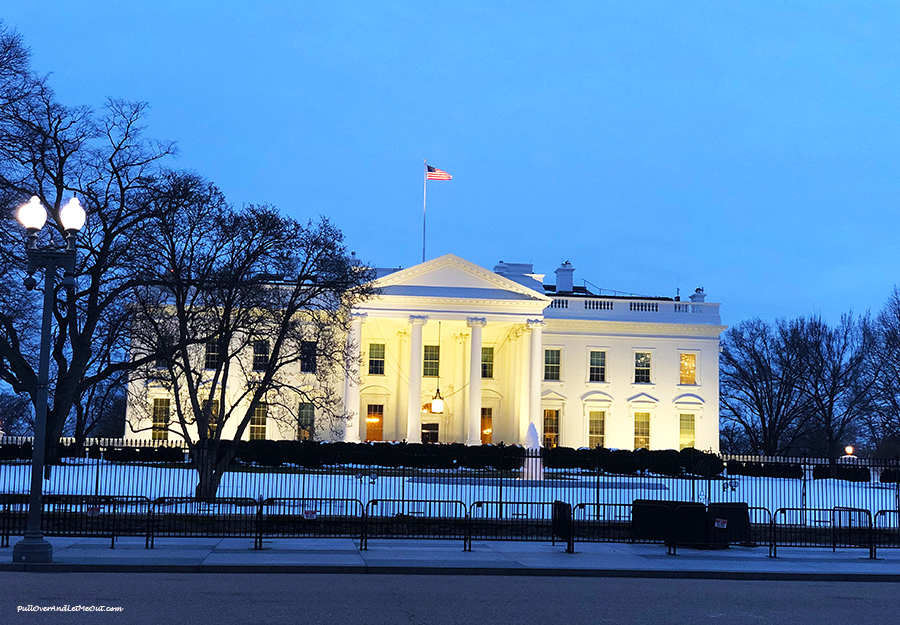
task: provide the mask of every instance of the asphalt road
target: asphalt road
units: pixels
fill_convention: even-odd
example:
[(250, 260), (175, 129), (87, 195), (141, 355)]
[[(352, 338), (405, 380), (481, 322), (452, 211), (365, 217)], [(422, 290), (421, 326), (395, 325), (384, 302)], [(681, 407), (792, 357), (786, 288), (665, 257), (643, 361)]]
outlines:
[[(0, 573), (0, 623), (184, 624), (340, 624), (379, 625), (536, 623), (554, 625), (614, 623), (618, 624), (711, 623), (734, 625), (742, 623), (791, 625), (858, 622), (872, 624), (900, 622), (900, 584), (867, 582), (758, 582), (694, 580), (543, 577), (379, 575), (92, 573)], [(122, 612), (19, 612), (18, 606), (68, 606), (122, 607)]]

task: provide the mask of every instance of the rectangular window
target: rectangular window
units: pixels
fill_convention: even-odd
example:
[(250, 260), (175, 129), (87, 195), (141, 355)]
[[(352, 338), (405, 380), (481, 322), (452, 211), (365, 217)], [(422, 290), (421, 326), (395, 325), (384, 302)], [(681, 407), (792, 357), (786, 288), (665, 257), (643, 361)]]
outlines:
[(384, 406), (380, 405), (369, 404), (367, 407), (366, 432), (366, 441), (379, 441), (383, 440), (383, 428)]
[(683, 413), (679, 415), (680, 426), (679, 429), (679, 450), (689, 447), (695, 447), (695, 414)]
[(544, 447), (549, 448), (557, 447), (559, 440), (559, 410), (544, 410)]
[(268, 368), (270, 352), (270, 348), (269, 341), (265, 340), (255, 340), (253, 343), (253, 371), (264, 371)]
[(636, 384), (651, 384), (651, 352), (635, 352), (635, 369), (634, 380)]
[(606, 382), (606, 351), (590, 351), (589, 374), (589, 382)]
[(605, 411), (591, 411), (589, 414), (589, 447), (593, 448), (605, 446)]
[(426, 377), (439, 377), (440, 373), (439, 360), (440, 362), (440, 346), (436, 345), (424, 345), (424, 353), (423, 376)]
[(205, 348), (205, 369), (214, 370), (218, 368), (220, 361), (220, 345), (218, 339), (207, 341)]
[(158, 398), (153, 400), (152, 419), (152, 440), (168, 440), (168, 429), (170, 417), (170, 400), (167, 398)]
[(298, 417), (298, 440), (315, 440), (315, 436), (314, 425), (315, 419), (314, 404), (303, 402), (299, 404)]
[(300, 368), (301, 373), (316, 373), (317, 367), (316, 343), (313, 341), (302, 341), (300, 357), (301, 357)]
[(368, 354), (368, 375), (384, 375), (385, 371), (385, 344), (370, 344)]
[(481, 410), (481, 443), (484, 445), (491, 444), (492, 440), (492, 408), (483, 408)]
[(561, 356), (561, 350), (557, 349), (545, 349), (544, 380), (556, 381), (560, 380)]
[(251, 417), (249, 432), (249, 436), (250, 440), (264, 440), (266, 437), (267, 403), (260, 402), (256, 407)]
[(696, 385), (696, 354), (682, 353), (680, 356), (680, 384), (685, 385)]
[(421, 427), (421, 438), (423, 444), (431, 444), (439, 442), (439, 424), (435, 423), (423, 423)]
[(650, 413), (644, 412), (634, 413), (634, 449), (649, 449), (650, 445)]
[(493, 378), (494, 364), (494, 347), (482, 347), (481, 370), (481, 377), (490, 379)]
[(204, 413), (205, 413), (208, 425), (208, 438), (214, 438), (218, 427), (220, 402), (216, 401), (204, 400), (203, 407)]

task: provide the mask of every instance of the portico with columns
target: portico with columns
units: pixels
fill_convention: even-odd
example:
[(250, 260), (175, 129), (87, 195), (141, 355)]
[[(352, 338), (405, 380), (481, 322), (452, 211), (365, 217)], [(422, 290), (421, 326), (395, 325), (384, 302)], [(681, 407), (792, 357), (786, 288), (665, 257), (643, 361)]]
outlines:
[[(349, 418), (345, 435), (346, 441), (391, 440), (458, 442), (474, 446), (486, 442), (514, 444), (523, 438), (529, 422), (540, 423), (540, 374), (543, 365), (540, 338), (543, 311), (551, 299), (539, 291), (489, 271), (451, 254), (413, 267), (391, 273), (375, 281), (379, 294), (355, 311), (348, 338), (349, 358), (360, 363), (359, 375), (346, 381), (343, 394)], [(436, 406), (439, 391), (443, 406)], [(537, 348), (521, 347), (522, 342)]]

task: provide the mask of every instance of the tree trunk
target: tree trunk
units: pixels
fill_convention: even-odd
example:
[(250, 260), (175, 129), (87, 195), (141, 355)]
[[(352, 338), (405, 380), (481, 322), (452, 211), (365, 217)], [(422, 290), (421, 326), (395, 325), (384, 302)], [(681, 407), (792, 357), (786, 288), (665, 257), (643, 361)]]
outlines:
[(199, 444), (193, 449), (192, 457), (194, 466), (198, 473), (199, 480), (195, 492), (195, 497), (203, 499), (216, 498), (219, 486), (234, 455), (234, 450), (223, 446), (218, 442), (208, 440)]

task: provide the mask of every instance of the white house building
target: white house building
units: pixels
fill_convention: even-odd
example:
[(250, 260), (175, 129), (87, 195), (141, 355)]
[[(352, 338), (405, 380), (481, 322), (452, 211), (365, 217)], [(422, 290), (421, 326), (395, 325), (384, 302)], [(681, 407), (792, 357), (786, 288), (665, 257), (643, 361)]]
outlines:
[[(545, 286), (530, 264), (500, 263), (490, 271), (451, 254), (406, 269), (379, 271), (375, 284), (380, 294), (354, 310), (348, 344), (361, 365), (358, 377), (343, 380), (344, 409), (350, 416), (341, 434), (345, 441), (407, 440), (411, 441), (522, 444), (532, 423), (546, 446), (672, 449), (687, 447), (718, 451), (718, 338), (723, 329), (716, 303), (707, 303), (701, 288), (686, 301), (668, 298), (602, 296), (574, 286), (573, 269), (567, 262), (556, 270), (556, 285)], [(284, 428), (269, 427), (264, 430), (269, 438), (285, 438)]]

